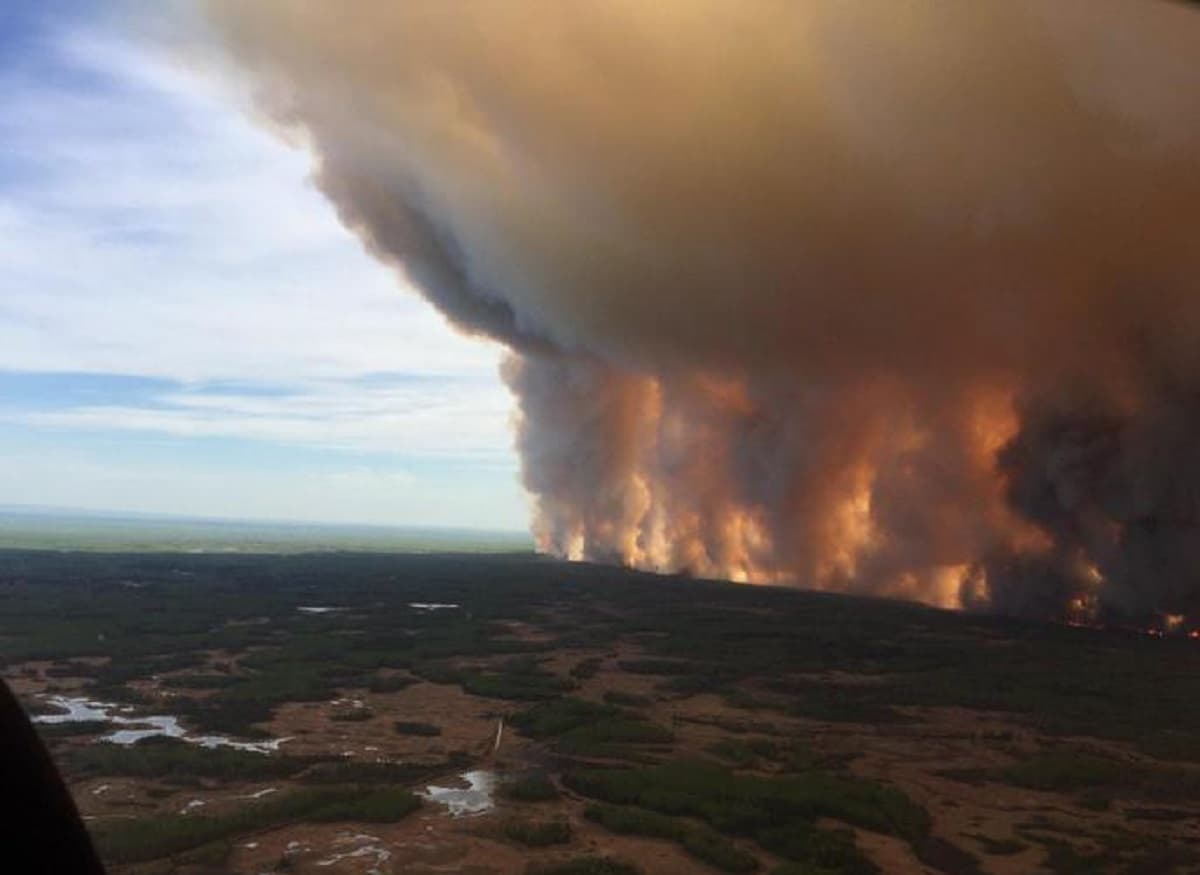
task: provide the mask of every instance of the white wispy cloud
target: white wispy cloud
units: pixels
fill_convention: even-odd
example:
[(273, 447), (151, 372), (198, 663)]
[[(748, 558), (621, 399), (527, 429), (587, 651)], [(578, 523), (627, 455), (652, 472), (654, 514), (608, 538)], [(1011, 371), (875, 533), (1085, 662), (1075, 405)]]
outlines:
[(54, 447), (13, 451), (5, 446), (5, 465), (0, 467), (0, 495), (5, 503), (250, 519), (516, 529), (522, 520), (497, 514), (497, 497), (505, 492), (508, 477), (502, 471), (472, 470), (469, 476), (456, 476), (393, 464), (363, 463), (305, 470), (302, 474), (288, 466), (250, 465), (232, 468), (227, 462), (198, 461), (182, 466), (172, 459), (150, 459), (94, 454), (79, 450)]
[(0, 410), (0, 423), (63, 430), (115, 431), (122, 430), (190, 438), (207, 437), (233, 438), (345, 450), (441, 458), (467, 458), (513, 467), (507, 449), (512, 442), (508, 401), (490, 383), (478, 380), (447, 381), (436, 378), (365, 387), (362, 383), (322, 381), (298, 384), (277, 394), (197, 391), (186, 387), (146, 395), (135, 403), (107, 403), (32, 410)]
[[(246, 113), (246, 99), (193, 52), (180, 0), (126, 5), (135, 16), (106, 16), (114, 6), (30, 6), (48, 26), (37, 43), (0, 62), (0, 379), (0, 501), (282, 519), (517, 527), (525, 516), (509, 425), (511, 401), (496, 376), (498, 348), (457, 334), (400, 277), (368, 256), (309, 180), (311, 157), (262, 127)], [(65, 391), (46, 374), (87, 377), (86, 391)]]
[(46, 47), (52, 62), (73, 75), (56, 79), (19, 66), (0, 75), (0, 157), (8, 173), (0, 201), (0, 366), (7, 369), (97, 371), (150, 374), (186, 379), (253, 376), (294, 379), (392, 371), (483, 374), (493, 372), (497, 350), (457, 335), (393, 273), (368, 257), (309, 182), (310, 157), (256, 126), (219, 83), (121, 33), (65, 30)]

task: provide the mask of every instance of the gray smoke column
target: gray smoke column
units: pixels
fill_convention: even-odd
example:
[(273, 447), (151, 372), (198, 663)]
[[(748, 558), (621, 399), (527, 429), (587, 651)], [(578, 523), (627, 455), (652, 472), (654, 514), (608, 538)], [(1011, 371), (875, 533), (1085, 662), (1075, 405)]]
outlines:
[(1200, 13), (1159, 0), (617, 0), (333, 3), (326, 0), (211, 0), (209, 13), (273, 123), (302, 131), (317, 155), (319, 184), (376, 255), (405, 272), (455, 325), (511, 347), (505, 376), (521, 407), (518, 440), (542, 546), (552, 551), (646, 567), (893, 595), (1045, 616), (1111, 611), (1200, 614)]

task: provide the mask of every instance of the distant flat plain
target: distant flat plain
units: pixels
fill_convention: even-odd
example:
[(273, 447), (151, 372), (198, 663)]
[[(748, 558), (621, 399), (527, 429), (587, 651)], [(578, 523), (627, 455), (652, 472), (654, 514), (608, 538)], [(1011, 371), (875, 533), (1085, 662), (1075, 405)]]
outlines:
[(532, 539), (524, 532), (449, 528), (401, 527), (241, 520), (92, 512), (68, 509), (11, 507), (0, 506), (0, 549), (33, 549), (118, 552), (262, 553), (275, 554), (340, 551), (367, 552), (523, 552), (533, 550)]

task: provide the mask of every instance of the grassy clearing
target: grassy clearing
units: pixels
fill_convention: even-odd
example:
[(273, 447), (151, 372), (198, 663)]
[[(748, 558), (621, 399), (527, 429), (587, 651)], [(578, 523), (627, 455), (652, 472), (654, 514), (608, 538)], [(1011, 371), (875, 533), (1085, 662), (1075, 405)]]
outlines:
[(224, 816), (163, 815), (134, 819), (117, 819), (93, 822), (91, 830), (102, 858), (112, 864), (138, 863), (184, 852), (244, 834), (295, 821), (319, 822), (358, 821), (374, 823), (394, 822), (418, 809), (421, 801), (409, 791), (401, 788), (373, 788), (344, 787), (297, 791), (276, 800), (256, 803)]
[(647, 696), (616, 690), (608, 690), (603, 695), (603, 699), (605, 703), (616, 706), (635, 708), (645, 707), (652, 704), (652, 699)]
[(227, 748), (205, 748), (174, 739), (153, 737), (132, 745), (96, 744), (75, 748), (64, 754), (64, 766), (73, 775), (81, 777), (132, 777), (179, 781), (194, 781), (200, 778), (227, 782), (284, 778), (295, 775), (314, 763), (312, 759), (279, 755), (266, 755)]
[(582, 660), (570, 669), (570, 677), (580, 680), (589, 679), (596, 676), (603, 661), (602, 659), (595, 657), (590, 657)]
[(363, 722), (367, 722), (375, 717), (375, 712), (369, 708), (363, 707), (351, 708), (334, 712), (329, 715), (329, 720), (336, 722), (352, 723)]
[(442, 732), (441, 728), (436, 725), (428, 723), (413, 721), (396, 721), (393, 725), (394, 730), (397, 734), (411, 736), (433, 737), (440, 736)]

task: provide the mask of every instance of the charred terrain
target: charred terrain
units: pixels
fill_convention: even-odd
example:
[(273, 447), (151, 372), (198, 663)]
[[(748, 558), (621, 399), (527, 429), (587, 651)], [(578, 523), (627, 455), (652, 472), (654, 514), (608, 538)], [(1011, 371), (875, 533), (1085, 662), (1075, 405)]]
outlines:
[(113, 873), (558, 873), (566, 875), (715, 872), (806, 873), (1200, 873), (1200, 644), (1186, 635), (1028, 624), (895, 602), (666, 577), (525, 556), (344, 554), (237, 556), (10, 551), (0, 554), (0, 649), (7, 679), (35, 716)]

